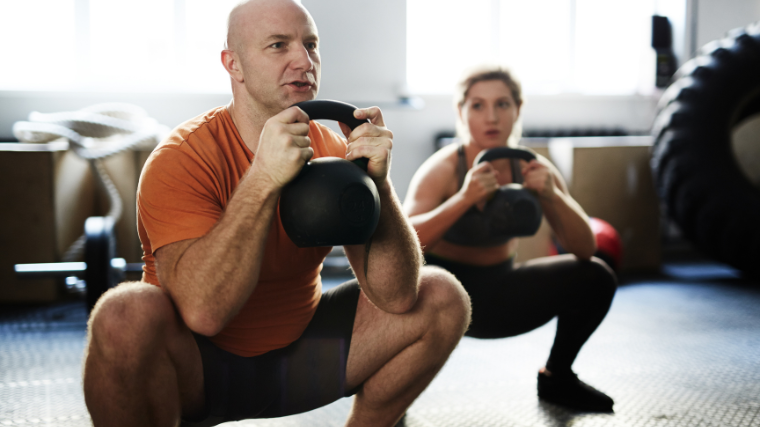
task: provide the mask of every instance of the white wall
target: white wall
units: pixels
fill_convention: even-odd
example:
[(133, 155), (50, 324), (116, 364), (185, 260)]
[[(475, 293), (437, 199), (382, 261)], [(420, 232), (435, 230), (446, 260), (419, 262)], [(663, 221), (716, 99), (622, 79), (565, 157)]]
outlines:
[[(323, 79), (320, 98), (341, 100), (361, 105), (378, 104), (383, 107), (387, 125), (395, 133), (395, 140), (392, 178), (401, 197), (405, 195), (409, 180), (416, 169), (433, 150), (433, 136), (441, 130), (453, 130), (455, 117), (449, 96), (422, 96), (426, 106), (420, 111), (393, 105), (405, 80), (406, 64), (406, 39), (405, 0), (385, 0), (381, 2), (365, 0), (302, 0), (316, 20), (322, 41)], [(214, 107), (228, 102), (229, 95), (102, 93), (49, 93), (0, 91), (0, 138), (10, 138), (13, 121), (25, 119), (30, 111), (54, 112), (76, 109), (99, 102), (112, 101), (132, 102), (145, 108), (150, 115), (167, 125), (172, 126)], [(524, 127), (622, 127), (634, 132), (648, 131), (654, 115), (655, 97), (597, 97), (566, 95), (555, 97), (528, 97), (523, 111)], [(728, 30), (760, 19), (760, 0), (662, 0), (664, 4), (682, 1), (692, 2), (697, 7), (697, 38), (699, 45), (721, 36)], [(669, 10), (681, 10), (671, 5)]]
[(725, 36), (726, 32), (732, 29), (745, 26), (754, 22), (760, 21), (760, 0), (691, 0), (696, 2), (696, 47), (698, 48), (711, 41)]
[[(621, 127), (634, 132), (648, 132), (653, 119), (657, 99), (653, 97), (606, 97), (574, 96), (569, 95), (555, 97), (541, 96), (527, 97), (522, 112), (525, 126), (537, 128), (548, 128)], [(451, 97), (447, 96), (422, 96), (426, 108), (415, 110), (385, 109), (384, 114), (388, 126), (394, 133), (393, 162), (391, 176), (399, 196), (404, 198), (411, 177), (422, 162), (434, 152), (434, 136), (441, 131), (453, 131), (456, 116)]]
[(309, 10), (317, 24), (320, 37), (320, 51), (322, 59), (322, 82), (320, 90), (320, 98), (337, 99), (347, 102), (386, 102), (395, 100), (399, 89), (406, 81), (406, 0), (367, 1), (363, 0), (302, 0), (303, 5)]

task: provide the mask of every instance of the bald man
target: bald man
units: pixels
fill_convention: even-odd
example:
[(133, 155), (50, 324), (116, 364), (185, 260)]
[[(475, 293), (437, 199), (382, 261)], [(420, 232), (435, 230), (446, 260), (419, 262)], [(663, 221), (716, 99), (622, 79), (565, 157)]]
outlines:
[[(377, 107), (356, 110), (355, 118), (370, 121), (352, 130), (342, 126), (345, 139), (314, 121), (292, 104), (316, 98), (320, 80), (319, 38), (316, 26), (306, 9), (292, 0), (253, 0), (237, 6), (230, 14), (227, 46), (220, 56), (232, 83), (233, 101), (182, 124), (154, 151), (144, 167), (138, 191), (138, 229), (146, 260), (142, 282), (124, 283), (106, 293), (95, 306), (90, 319), (84, 369), (85, 400), (95, 426), (206, 426), (245, 418), (276, 417), (307, 411), (347, 396), (355, 395), (346, 426), (393, 426), (441, 368), (470, 323), (469, 298), (455, 278), (443, 270), (422, 267), (419, 242), (403, 214), (388, 175), (393, 137)], [(319, 272), (329, 248), (298, 249), (286, 236), (276, 213), (282, 187), (292, 180), (307, 160), (324, 156), (369, 159), (368, 173), (378, 187), (382, 208), (379, 224), (369, 244), (344, 247), (356, 278), (322, 294)]]

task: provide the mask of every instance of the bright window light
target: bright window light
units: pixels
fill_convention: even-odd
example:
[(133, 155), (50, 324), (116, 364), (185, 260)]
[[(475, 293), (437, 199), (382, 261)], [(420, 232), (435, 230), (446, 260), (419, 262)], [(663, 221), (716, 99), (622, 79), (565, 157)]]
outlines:
[(576, 0), (576, 30), (574, 82), (576, 91), (587, 94), (635, 94), (643, 79), (651, 80), (644, 72), (654, 73), (654, 68), (641, 67), (651, 50), (651, 22), (654, 11), (654, 0), (617, 1), (603, 0)]
[(230, 93), (229, 78), (219, 60), (225, 39), (227, 14), (240, 0), (136, 0), (124, 1), (102, 0), (24, 0), (0, 2), (0, 15), (5, 18), (0, 30), (0, 57), (7, 59), (0, 69), (0, 90), (61, 91), (165, 92)]
[(77, 63), (75, 20), (75, 0), (25, 0), (23, 1), (0, 1), (0, 15), (4, 18), (0, 30), (0, 56), (3, 64), (0, 68), (0, 90), (17, 89), (53, 89), (63, 85), (69, 85), (76, 79)]
[(646, 82), (650, 82), (653, 67), (646, 66), (646, 60), (651, 57), (650, 39), (654, 0), (472, 0), (465, 2), (457, 0), (407, 0), (407, 84), (413, 92), (424, 94), (450, 94), (464, 69), (479, 63), (495, 62), (509, 66), (521, 81), (525, 92), (531, 94), (551, 94), (574, 93), (594, 95), (631, 95), (642, 91)]
[(215, 0), (211, 2), (207, 0), (185, 0), (186, 13), (185, 15), (186, 53), (181, 57), (183, 61), (181, 65), (183, 70), (193, 70), (193, 73), (178, 73), (184, 80), (184, 86), (193, 91), (227, 93), (231, 93), (229, 76), (224, 69), (221, 62), (221, 51), (226, 38), (227, 24), (227, 18), (230, 11), (241, 0)]
[(108, 0), (89, 0), (90, 55), (89, 66), (91, 88), (99, 90), (114, 90), (118, 91), (137, 90), (154, 91), (172, 85), (172, 76), (177, 71), (175, 67), (173, 0), (131, 0), (127, 2)]
[(572, 65), (572, 23), (568, 18), (572, 13), (570, 1), (564, 0), (503, 0), (501, 4), (498, 24), (499, 48), (498, 62), (508, 65), (515, 73), (527, 91), (535, 93), (560, 93), (572, 82), (567, 70)]
[(453, 85), (460, 75), (464, 64), (476, 62), (484, 58), (490, 58), (493, 51), (494, 39), (488, 19), (491, 13), (491, 0), (446, 1), (432, 0), (407, 0), (407, 79), (411, 89), (420, 93), (450, 92)]

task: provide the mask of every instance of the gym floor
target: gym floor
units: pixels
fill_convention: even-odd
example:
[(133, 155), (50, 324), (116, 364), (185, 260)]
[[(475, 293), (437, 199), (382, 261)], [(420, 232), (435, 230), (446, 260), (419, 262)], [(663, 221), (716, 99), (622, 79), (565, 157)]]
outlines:
[[(612, 396), (616, 401), (614, 414), (576, 414), (536, 399), (536, 374), (545, 359), (553, 339), (554, 321), (528, 334), (508, 339), (488, 340), (464, 338), (439, 375), (410, 409), (402, 425), (411, 427), (450, 426), (685, 426), (760, 426), (760, 286), (741, 278), (735, 270), (719, 264), (694, 260), (665, 263), (660, 275), (621, 277), (621, 284), (607, 318), (582, 351), (574, 367), (580, 378)], [(85, 335), (86, 313), (82, 302), (72, 301), (45, 307), (0, 307), (0, 426), (13, 425), (85, 426), (90, 424), (81, 389), (81, 361)], [(231, 426), (342, 426), (350, 406), (350, 399), (345, 399), (306, 414), (271, 420), (252, 420), (227, 424)], [(325, 280), (326, 288), (341, 282), (342, 277), (331, 277)]]

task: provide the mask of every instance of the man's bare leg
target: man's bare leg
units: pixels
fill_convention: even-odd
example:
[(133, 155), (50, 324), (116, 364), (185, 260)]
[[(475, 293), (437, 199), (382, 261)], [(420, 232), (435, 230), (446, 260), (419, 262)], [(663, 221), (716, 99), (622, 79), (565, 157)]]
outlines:
[(85, 400), (95, 426), (177, 426), (183, 411), (187, 415), (203, 407), (203, 377), (200, 353), (190, 331), (181, 320), (167, 295), (158, 287), (143, 283), (125, 283), (105, 294), (93, 310), (88, 327), (88, 342), (85, 355), (83, 376)]
[(393, 426), (417, 397), (427, 386), (442, 367), (468, 327), (470, 319), (470, 303), (468, 295), (454, 276), (442, 269), (423, 267), (418, 302), (412, 310), (400, 315), (386, 313), (374, 306), (363, 293), (360, 295), (347, 365), (347, 387), (351, 389), (363, 383), (362, 389), (357, 393), (346, 426)]

